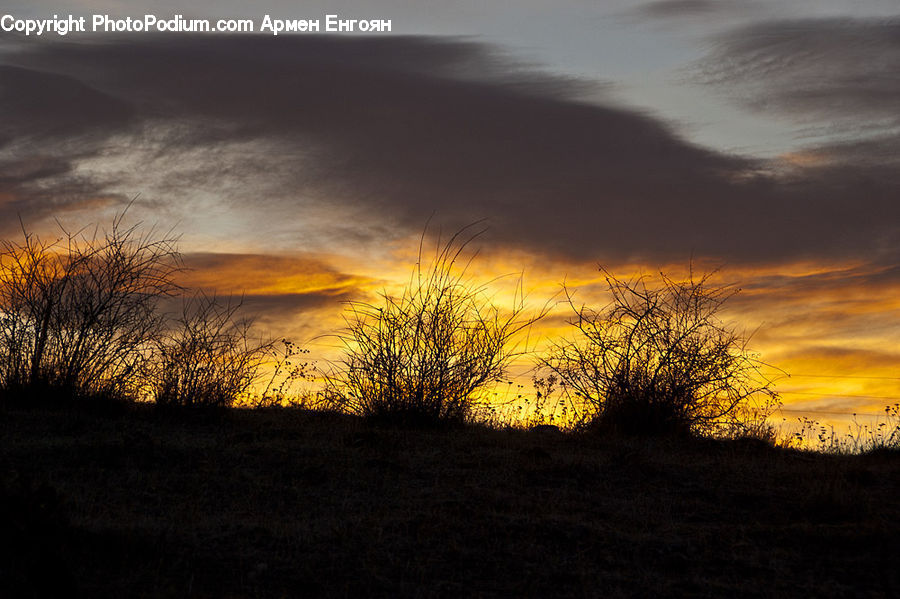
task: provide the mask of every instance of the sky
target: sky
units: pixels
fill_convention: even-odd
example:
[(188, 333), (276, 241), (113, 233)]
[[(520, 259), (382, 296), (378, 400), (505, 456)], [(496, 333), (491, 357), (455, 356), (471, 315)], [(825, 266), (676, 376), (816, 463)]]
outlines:
[[(369, 297), (406, 279), (423, 230), (449, 232), (483, 218), (489, 229), (480, 239), (473, 274), (487, 279), (521, 271), (531, 300), (541, 306), (565, 283), (587, 302), (604, 302), (599, 264), (617, 273), (683, 272), (693, 259), (696, 268), (720, 268), (716, 279), (742, 288), (728, 304), (728, 317), (753, 336), (751, 345), (771, 365), (793, 375), (778, 382), (788, 421), (802, 415), (843, 423), (843, 414), (877, 412), (900, 397), (900, 9), (895, 0), (804, 0), (472, 1), (149, 2), (12, 0), (0, 12), (21, 19), (103, 14), (118, 17), (250, 18), (325, 19), (326, 13), (361, 19), (390, 19), (391, 33), (285, 34), (71, 33), (65, 36), (0, 32), (0, 236), (16, 235), (20, 218), (35, 231), (52, 231), (55, 220), (74, 224), (102, 221), (134, 200), (129, 216), (180, 232), (191, 284), (244, 295), (246, 306), (273, 335), (292, 337), (327, 356), (346, 301)], [(542, 324), (545, 334), (564, 332), (565, 311), (559, 308)]]

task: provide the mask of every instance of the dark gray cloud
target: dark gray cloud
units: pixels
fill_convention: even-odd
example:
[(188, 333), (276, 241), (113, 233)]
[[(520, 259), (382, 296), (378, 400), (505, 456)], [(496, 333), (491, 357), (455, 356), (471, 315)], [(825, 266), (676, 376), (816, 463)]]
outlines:
[[(716, 48), (700, 65), (700, 80), (724, 90), (745, 107), (795, 122), (800, 140), (806, 139), (805, 167), (787, 177), (790, 183), (807, 182), (819, 188), (846, 194), (848, 202), (861, 203), (861, 209), (873, 220), (896, 217), (892, 211), (883, 205), (869, 207), (865, 196), (871, 191), (879, 195), (900, 187), (897, 169), (900, 161), (900, 19), (842, 19), (832, 18), (764, 22), (734, 30), (719, 38)], [(876, 225), (872, 233), (880, 240), (896, 234), (890, 231), (878, 233)]]
[(676, 18), (717, 12), (734, 3), (726, 0), (658, 0), (640, 5), (633, 11), (637, 15), (656, 18)]
[(307, 317), (317, 309), (326, 309), (330, 315), (341, 310), (346, 303), (360, 296), (346, 289), (334, 289), (312, 292), (299, 293), (261, 294), (248, 294), (243, 296), (243, 306), (258, 319), (274, 329), (279, 325), (283, 327), (300, 318)]
[(809, 203), (809, 226), (816, 227), (816, 206), (837, 198), (860, 213), (850, 223), (833, 213), (833, 230), (824, 233), (823, 239), (841, 244), (849, 254), (864, 258), (867, 254), (888, 256), (887, 263), (897, 262), (897, 228), (879, 226), (879, 222), (898, 218), (888, 199), (900, 189), (897, 167), (900, 163), (900, 42), (900, 20), (831, 18), (763, 22), (731, 31), (719, 37), (714, 50), (699, 64), (700, 80), (724, 91), (747, 108), (794, 122), (799, 140), (807, 139), (805, 149), (788, 158), (796, 164), (776, 180), (786, 199)]
[(110, 133), (123, 128), (128, 124), (132, 112), (126, 103), (96, 90), (69, 76), (0, 64), (0, 104), (6, 117), (0, 124), (0, 147), (18, 141), (47, 142), (77, 136), (81, 143), (102, 138)]
[(780, 302), (800, 304), (808, 302), (810, 298), (844, 294), (851, 290), (855, 293), (868, 294), (877, 299), (889, 298), (895, 295), (900, 277), (900, 265), (893, 265), (881, 267), (862, 266), (824, 271), (817, 271), (805, 274), (783, 274), (776, 272), (755, 274), (750, 284), (744, 285), (744, 290), (749, 294), (760, 291), (776, 291)]
[[(687, 143), (654, 117), (618, 106), (590, 104), (580, 99), (583, 85), (515, 67), (504, 75), (505, 62), (488, 48), (465, 42), (416, 38), (342, 39), (323, 37), (165, 37), (116, 42), (32, 45), (6, 60), (22, 74), (66, 73), (58, 82), (73, 88), (65, 111), (77, 112), (91, 102), (77, 97), (87, 88), (114, 107), (108, 125), (103, 118), (65, 133), (67, 148), (124, 127), (153, 131), (160, 144), (155, 152), (177, 163), (186, 186), (228, 175), (228, 187), (239, 194), (242, 182), (268, 181), (267, 193), (254, 196), (305, 207), (311, 200), (353, 212), (355, 228), (418, 230), (433, 211), (448, 228), (488, 217), (494, 241), (559, 257), (608, 261), (633, 258), (660, 260), (685, 259), (691, 253), (741, 261), (860, 256), (897, 256), (900, 215), (896, 182), (847, 164), (779, 175), (758, 161), (719, 153)], [(31, 115), (26, 97), (12, 110), (24, 120), (64, 120), (52, 113)], [(43, 151), (63, 163), (68, 157), (44, 145)], [(27, 92), (39, 100), (44, 92), (35, 86)], [(148, 177), (164, 175), (146, 167)]]
[(837, 125), (882, 129), (886, 122), (895, 125), (900, 123), (900, 20), (859, 19), (808, 19), (759, 23), (730, 32), (720, 38), (716, 48), (702, 63), (703, 81), (727, 87), (748, 106), (761, 111), (772, 111), (822, 126)]
[(7, 234), (19, 228), (19, 218), (27, 222), (73, 210), (97, 208), (114, 203), (123, 204), (128, 199), (120, 194), (104, 191), (110, 182), (101, 180), (88, 174), (76, 172), (71, 159), (45, 153), (35, 153), (19, 158), (0, 159), (0, 234)]
[(638, 4), (627, 9), (622, 15), (631, 22), (666, 26), (689, 27), (695, 26), (703, 28), (704, 33), (708, 33), (709, 29), (719, 30), (724, 26), (733, 26), (736, 19), (740, 20), (755, 19), (766, 11), (764, 4), (759, 0), (657, 0)]
[(6, 65), (0, 65), (0, 151), (0, 231), (7, 232), (16, 225), (17, 216), (40, 217), (67, 210), (121, 199), (103, 190), (110, 184), (88, 174), (76, 172), (75, 161), (98, 156), (107, 137), (128, 128), (133, 114), (127, 103), (100, 92), (69, 76)]

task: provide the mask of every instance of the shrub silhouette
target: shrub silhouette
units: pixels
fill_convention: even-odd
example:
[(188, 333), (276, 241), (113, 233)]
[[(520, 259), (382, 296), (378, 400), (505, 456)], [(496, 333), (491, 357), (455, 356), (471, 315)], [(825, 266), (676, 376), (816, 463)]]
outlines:
[(383, 292), (380, 303), (351, 302), (345, 315), (347, 328), (340, 338), (346, 349), (344, 358), (330, 378), (328, 392), (341, 409), (364, 416), (419, 424), (464, 421), (471, 417), (480, 392), (487, 386), (502, 379), (509, 362), (517, 352), (510, 340), (539, 317), (525, 317), (521, 292), (517, 292), (512, 308), (505, 311), (493, 304), (486, 285), (473, 284), (466, 274), (472, 256), (464, 264), (463, 255), (467, 247), (483, 230), (470, 235), (471, 225), (455, 233), (443, 246), (439, 240), (434, 259), (428, 267), (422, 264), (422, 242), (419, 249), (419, 259), (403, 292), (397, 297)]
[(89, 235), (83, 230), (72, 234), (64, 230), (61, 239), (48, 243), (23, 229), (23, 239), (18, 242), (7, 240), (0, 241), (0, 390), (9, 393), (26, 393), (30, 396), (50, 391), (54, 397), (97, 396), (132, 396), (140, 385), (140, 377), (163, 319), (157, 309), (160, 300), (179, 290), (172, 277), (180, 268), (180, 257), (170, 236), (157, 237), (153, 230), (141, 234), (136, 227), (124, 227), (124, 211), (114, 218), (110, 230), (101, 233), (96, 227)]
[(542, 363), (557, 376), (564, 391), (585, 410), (586, 420), (603, 430), (627, 434), (710, 434), (726, 428), (731, 433), (752, 415), (755, 420), (763, 418), (778, 404), (771, 381), (760, 374), (761, 363), (747, 348), (747, 339), (717, 317), (722, 305), (739, 290), (732, 287), (717, 287), (710, 284), (710, 274), (695, 278), (692, 270), (687, 281), (676, 281), (661, 273), (661, 283), (652, 287), (647, 276), (623, 281), (601, 268), (605, 275), (612, 303), (599, 310), (576, 305), (568, 289), (566, 295), (574, 316), (570, 323), (578, 331), (575, 339), (556, 342)]
[(174, 329), (158, 340), (154, 359), (145, 377), (151, 398), (159, 405), (200, 406), (231, 406), (248, 392), (257, 379), (261, 365), (272, 346), (271, 342), (253, 341), (250, 334), (251, 320), (237, 318), (241, 303), (230, 299), (224, 301), (201, 292), (183, 302), (182, 315), (177, 319)]

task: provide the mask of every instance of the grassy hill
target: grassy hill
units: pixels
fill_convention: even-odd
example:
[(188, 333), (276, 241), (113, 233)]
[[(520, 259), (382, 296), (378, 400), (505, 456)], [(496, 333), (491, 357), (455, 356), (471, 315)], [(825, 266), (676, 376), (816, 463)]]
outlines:
[(500, 431), (475, 427), (451, 430), (407, 430), (375, 427), (353, 417), (298, 411), (162, 411), (149, 406), (110, 405), (74, 408), (0, 408), (0, 596), (119, 597), (323, 597), (692, 596), (897, 596), (900, 591), (900, 454), (885, 451), (863, 456), (821, 455), (774, 449), (755, 442), (672, 441), (568, 436), (551, 431)]

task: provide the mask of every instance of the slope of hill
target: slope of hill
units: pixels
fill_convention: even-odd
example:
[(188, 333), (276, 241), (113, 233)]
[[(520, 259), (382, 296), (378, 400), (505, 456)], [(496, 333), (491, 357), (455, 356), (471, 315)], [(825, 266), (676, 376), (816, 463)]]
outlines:
[(861, 456), (821, 455), (779, 450), (751, 442), (672, 442), (642, 439), (610, 440), (533, 431), (483, 429), (411, 430), (374, 427), (352, 417), (297, 411), (164, 412), (148, 406), (97, 406), (78, 409), (0, 408), (0, 596), (160, 597), (535, 596), (896, 596), (900, 591), (900, 455), (890, 451)]

